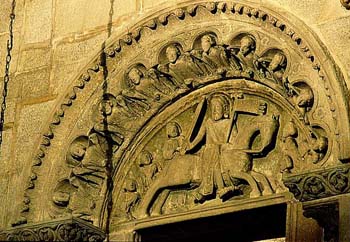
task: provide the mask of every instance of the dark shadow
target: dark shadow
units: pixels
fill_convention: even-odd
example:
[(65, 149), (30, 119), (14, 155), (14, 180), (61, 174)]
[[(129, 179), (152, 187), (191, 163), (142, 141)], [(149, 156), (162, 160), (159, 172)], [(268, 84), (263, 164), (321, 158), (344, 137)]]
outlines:
[(241, 242), (256, 241), (277, 238), (285, 237), (286, 231), (286, 222), (287, 204), (278, 204), (280, 205), (267, 206), (262, 208), (258, 208), (216, 216), (169, 224), (143, 229), (138, 231), (141, 236), (142, 242), (168, 242), (189, 241), (212, 242), (216, 241), (221, 242)]
[[(108, 127), (107, 116), (105, 110), (103, 110), (103, 115), (104, 117), (103, 122), (104, 128), (107, 132), (105, 132), (108, 143), (106, 154), (106, 170), (107, 184), (106, 201), (107, 205), (106, 228), (106, 240), (109, 241), (109, 235), (110, 231), (109, 227), (113, 205), (112, 193), (114, 185), (112, 176), (113, 170), (113, 159), (112, 161), (113, 153), (113, 140), (109, 131), (108, 133), (109, 128)], [(108, 68), (107, 63), (106, 46), (106, 42), (104, 41), (101, 47), (100, 64), (103, 70), (103, 97), (108, 93)], [(110, 0), (109, 20), (107, 26), (107, 40), (111, 35), (112, 27), (112, 23), (114, 11), (114, 0)]]

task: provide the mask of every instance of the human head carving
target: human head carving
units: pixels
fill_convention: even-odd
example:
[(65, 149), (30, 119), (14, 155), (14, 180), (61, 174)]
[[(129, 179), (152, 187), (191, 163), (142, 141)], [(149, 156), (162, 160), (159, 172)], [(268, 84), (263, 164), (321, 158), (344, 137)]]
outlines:
[(243, 56), (245, 56), (254, 51), (256, 47), (255, 41), (251, 36), (247, 35), (243, 37), (240, 42), (241, 47), (240, 48), (240, 52), (241, 52)]
[(169, 138), (173, 138), (178, 137), (181, 133), (181, 129), (180, 125), (176, 122), (169, 122), (166, 126), (166, 133), (168, 137)]
[(133, 179), (129, 178), (127, 179), (126, 179), (124, 187), (124, 191), (129, 192), (135, 192), (137, 188), (136, 181)]
[(211, 96), (211, 98), (209, 100), (210, 109), (211, 113), (211, 118), (215, 121), (222, 120), (220, 119), (228, 118), (229, 114), (228, 112), (229, 108), (229, 102), (225, 96), (223, 95), (218, 94)]
[(273, 57), (269, 65), (269, 69), (273, 71), (275, 71), (280, 67), (284, 67), (286, 64), (286, 56), (284, 54), (277, 52)]
[(76, 166), (79, 164), (80, 164), (84, 157), (88, 146), (88, 138), (85, 136), (78, 136), (71, 144), (68, 150), (66, 159), (68, 164), (71, 165)]
[(142, 151), (138, 157), (138, 160), (139, 166), (143, 167), (144, 166), (150, 165), (152, 163), (153, 157), (151, 153), (149, 151), (145, 150), (143, 151)]
[(169, 62), (171, 63), (175, 63), (179, 57), (181, 53), (179, 47), (174, 44), (169, 46), (166, 49), (166, 56)]
[(139, 85), (141, 80), (143, 76), (143, 75), (142, 71), (138, 68), (136, 67), (134, 67), (130, 69), (127, 75), (129, 80), (131, 83), (131, 84), (135, 85)]
[(217, 43), (216, 42), (215, 38), (213, 34), (206, 34), (202, 36), (201, 41), (201, 46), (204, 52), (208, 52), (212, 46), (213, 46)]
[(111, 115), (113, 108), (114, 107), (116, 103), (116, 99), (113, 95), (109, 94), (105, 94), (102, 99), (99, 103), (98, 105), (98, 109), (99, 113), (105, 116), (107, 116)]

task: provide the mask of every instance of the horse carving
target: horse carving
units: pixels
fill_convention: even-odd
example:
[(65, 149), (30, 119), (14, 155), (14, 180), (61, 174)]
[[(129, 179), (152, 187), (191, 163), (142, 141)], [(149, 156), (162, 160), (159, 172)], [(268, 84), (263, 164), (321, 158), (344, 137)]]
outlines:
[[(270, 183), (264, 175), (253, 170), (253, 159), (257, 157), (265, 157), (274, 147), (275, 141), (279, 127), (279, 116), (267, 115), (267, 103), (254, 100), (231, 100), (226, 94), (216, 93), (200, 102), (195, 113), (195, 121), (187, 137), (180, 136), (179, 125), (173, 123), (166, 128), (173, 131), (173, 135), (168, 135), (171, 149), (164, 149), (167, 153), (165, 167), (157, 176), (141, 199), (137, 212), (136, 217), (141, 218), (149, 216), (152, 209), (152, 215), (160, 215), (163, 206), (171, 191), (181, 189), (194, 190), (195, 201), (202, 203), (216, 196), (222, 199), (231, 192), (236, 190), (235, 181), (240, 180), (246, 181), (251, 188), (250, 197), (256, 197), (273, 193)], [(244, 117), (244, 122), (239, 122), (239, 117)], [(254, 144), (258, 136), (260, 142)], [(262, 188), (257, 185), (262, 184)]]

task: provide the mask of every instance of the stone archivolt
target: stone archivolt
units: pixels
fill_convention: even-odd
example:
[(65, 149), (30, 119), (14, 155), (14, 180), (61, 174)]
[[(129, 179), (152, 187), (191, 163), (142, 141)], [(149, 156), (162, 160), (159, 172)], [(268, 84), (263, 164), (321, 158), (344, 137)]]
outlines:
[[(282, 180), (282, 175), (286, 185), (300, 200), (316, 199), (324, 191), (327, 196), (348, 191), (348, 168), (334, 172), (330, 167), (330, 173), (298, 178), (297, 173), (337, 165), (349, 155), (343, 146), (348, 137), (339, 135), (343, 131), (349, 132), (343, 122), (348, 118), (338, 116), (344, 109), (345, 97), (333, 98), (334, 91), (342, 91), (342, 81), (333, 80), (333, 74), (325, 74), (324, 68), (305, 40), (283, 21), (260, 9), (242, 4), (221, 2), (208, 2), (186, 6), (150, 20), (110, 47), (106, 64), (97, 64), (81, 77), (77, 84), (60, 105), (48, 130), (44, 136), (33, 165), (33, 172), (26, 192), (22, 214), (32, 220), (38, 219), (31, 213), (30, 206), (40, 208), (40, 204), (46, 204), (45, 219), (54, 218), (70, 214), (101, 226), (106, 222), (106, 209), (108, 201), (113, 198), (112, 222), (117, 224), (150, 216), (177, 213), (208, 206), (282, 192), (286, 190)], [(68, 138), (60, 136), (59, 131), (70, 136), (69, 141), (59, 156), (52, 150)], [(95, 80), (95, 89), (87, 89), (88, 94), (79, 99), (80, 90)], [(45, 196), (49, 202), (39, 200), (36, 186), (49, 191)], [(74, 113), (73, 102), (86, 107), (79, 117)], [(38, 178), (45, 172), (54, 177), (46, 184)], [(323, 185), (320, 192), (315, 192), (315, 184), (320, 180)], [(54, 165), (50, 168), (44, 164), (45, 159), (52, 159)], [(74, 114), (76, 119), (65, 121), (63, 117)], [(103, 74), (108, 72), (107, 82), (103, 82)], [(67, 127), (74, 127), (72, 132), (67, 133)], [(26, 223), (26, 217), (16, 223)]]

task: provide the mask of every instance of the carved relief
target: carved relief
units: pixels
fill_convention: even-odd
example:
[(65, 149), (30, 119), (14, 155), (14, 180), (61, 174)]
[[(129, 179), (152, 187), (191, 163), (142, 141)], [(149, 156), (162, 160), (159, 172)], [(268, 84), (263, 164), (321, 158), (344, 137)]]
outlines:
[(261, 56), (261, 57), (256, 60), (256, 65), (257, 67), (260, 71), (260, 75), (265, 78), (271, 79), (273, 81), (277, 84), (283, 86), (285, 85), (285, 81), (284, 76), (287, 66), (287, 58), (283, 52), (283, 51), (276, 49), (271, 49), (267, 51)]
[(349, 166), (341, 166), (339, 167), (332, 168), (325, 170), (321, 170), (309, 173), (310, 174), (297, 175), (289, 177), (286, 177), (284, 183), (299, 201), (307, 201), (341, 194), (349, 192), (350, 187), (349, 184)]
[(193, 83), (194, 79), (199, 78), (207, 74), (206, 70), (204, 67), (204, 63), (199, 60), (189, 53), (182, 53), (181, 51), (182, 47), (178, 44), (171, 44), (166, 47), (161, 53), (161, 55), (166, 55), (163, 57), (166, 61), (165, 63), (158, 66), (158, 70), (163, 73), (170, 75), (172, 79), (176, 84), (179, 88), (183, 88), (185, 89)]
[(94, 215), (96, 206), (100, 199), (99, 195), (106, 178), (106, 167), (107, 163), (106, 155), (107, 147), (106, 138), (95, 133), (92, 133), (89, 137), (83, 136), (77, 137), (71, 144), (67, 154), (67, 164), (71, 169), (70, 176), (58, 183), (53, 194), (52, 200), (54, 205), (52, 216), (56, 217), (57, 215), (66, 214), (71, 214), (74, 216), (85, 220), (92, 221), (92, 216)]
[[(68, 191), (59, 190), (55, 195), (54, 204), (59, 207), (66, 207), (65, 211), (91, 221), (98, 202), (96, 198), (101, 191), (106, 175), (106, 155), (108, 151), (115, 154), (127, 136), (132, 133), (131, 122), (141, 122), (161, 108), (162, 104), (171, 101), (176, 95), (211, 84), (211, 80), (226, 78), (255, 78), (250, 80), (253, 84), (256, 79), (284, 97), (286, 103), (294, 108), (294, 115), (300, 120), (295, 120), (267, 100), (247, 95), (242, 91), (213, 91), (200, 98), (193, 114), (185, 123), (170, 121), (166, 124), (164, 141), (161, 153), (152, 151), (145, 147), (134, 160), (134, 165), (125, 181), (120, 201), (121, 221), (163, 214), (167, 211), (185, 210), (218, 199), (224, 202), (235, 197), (255, 197), (272, 194), (278, 187), (273, 188), (265, 173), (255, 169), (254, 160), (267, 158), (272, 153), (281, 152), (280, 171), (291, 176), (295, 167), (301, 169), (309, 164), (319, 163), (325, 156), (328, 150), (328, 139), (324, 130), (318, 126), (311, 126), (308, 115), (314, 104), (314, 95), (310, 86), (303, 81), (290, 83), (286, 72), (288, 61), (283, 51), (273, 48), (263, 51), (260, 57), (256, 52), (256, 39), (253, 34), (241, 33), (234, 37), (230, 45), (217, 45), (217, 36), (213, 33), (203, 33), (195, 39), (193, 45), (195, 49), (185, 52), (179, 43), (167, 44), (159, 53), (160, 63), (154, 67), (147, 68), (139, 63), (130, 66), (124, 73), (125, 89), (118, 95), (104, 94), (94, 115), (94, 124), (87, 138), (78, 137), (69, 150), (75, 150), (70, 156), (74, 164), (68, 182)], [(316, 180), (309, 181), (306, 189), (313, 193), (317, 191)], [(283, 112), (284, 123), (279, 133), (281, 122), (280, 117)], [(182, 130), (182, 126), (186, 126), (186, 134)], [(184, 192), (180, 191), (177, 187), (184, 187)], [(83, 201), (84, 205), (78, 202)]]
[(13, 229), (2, 232), (0, 232), (0, 236), (1, 240), (8, 241), (77, 241), (86, 241), (101, 242), (105, 240), (105, 235), (103, 231), (89, 224), (83, 223), (85, 222), (81, 220), (76, 218), (70, 218), (66, 219), (62, 219), (48, 223), (36, 224), (28, 225), (18, 229)]
[[(107, 84), (83, 99), (86, 103), (86, 111), (79, 120), (83, 127), (69, 133), (72, 144), (66, 148), (67, 162), (63, 167), (69, 174), (55, 174), (55, 184), (51, 186), (52, 217), (56, 217), (71, 214), (96, 223), (103, 219), (100, 213), (103, 209), (101, 198), (113, 195), (115, 223), (151, 216), (180, 212), (192, 209), (266, 195), (270, 195), (285, 188), (277, 175), (282, 170), (287, 186), (299, 197), (337, 194), (333, 191), (329, 192), (323, 176), (303, 181), (302, 188), (300, 181), (290, 182), (294, 175), (307, 169), (317, 169), (337, 162), (336, 155), (330, 156), (342, 137), (334, 135), (344, 128), (339, 115), (340, 105), (335, 105), (332, 95), (333, 88), (320, 88), (330, 83), (315, 55), (308, 47), (307, 43), (289, 26), (269, 13), (243, 5), (222, 2), (222, 3), (194, 4), (152, 19), (146, 26), (135, 29), (112, 47), (107, 62), (110, 73)], [(79, 97), (79, 93), (89, 82), (97, 86), (101, 83), (101, 65), (97, 64), (88, 70), (81, 78), (73, 91), (66, 96), (46, 134), (33, 164), (34, 170), (43, 164), (44, 157), (58, 163), (60, 159), (46, 154), (56, 127), (60, 125), (66, 111)], [(347, 191), (348, 176), (344, 173), (332, 176), (327, 182), (336, 190)], [(112, 167), (111, 176), (114, 182), (114, 191), (106, 190), (107, 167)], [(177, 27), (182, 21), (188, 23), (173, 35), (168, 32), (169, 27)], [(208, 28), (204, 30), (194, 20), (203, 21), (196, 16), (206, 16), (212, 20), (203, 20)], [(217, 13), (224, 16), (225, 22), (214, 24)], [(35, 190), (35, 173), (31, 178), (28, 189)], [(30, 198), (21, 212), (28, 215)], [(242, 17), (249, 17), (249, 22), (235, 20)], [(124, 51), (123, 60), (117, 55)], [(135, 52), (127, 58), (131, 49)], [(166, 34), (157, 34), (158, 29)], [(29, 193), (29, 197), (39, 200)]]

